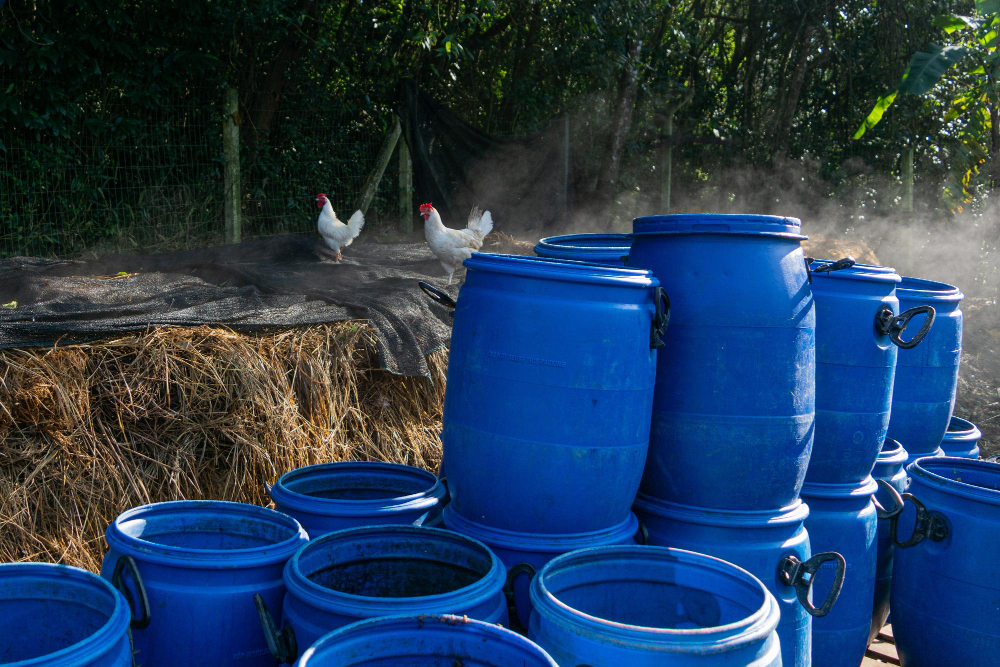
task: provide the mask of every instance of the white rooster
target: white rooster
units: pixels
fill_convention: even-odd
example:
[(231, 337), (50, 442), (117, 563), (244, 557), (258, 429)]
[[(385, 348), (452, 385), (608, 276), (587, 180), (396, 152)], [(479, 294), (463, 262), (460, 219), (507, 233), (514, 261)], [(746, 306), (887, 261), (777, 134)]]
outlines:
[(342, 260), (341, 249), (350, 245), (355, 238), (360, 234), (365, 221), (363, 212), (359, 209), (352, 215), (347, 224), (342, 223), (337, 217), (325, 193), (319, 193), (316, 198), (317, 205), (320, 210), (318, 222), (318, 230), (326, 245), (336, 253), (336, 262)]
[(429, 202), (420, 206), (420, 214), (425, 220), (424, 229), (427, 242), (430, 248), (448, 274), (449, 278), (448, 285), (452, 283), (454, 273), (472, 254), (480, 249), (485, 238), (493, 228), (492, 216), (489, 211), (482, 212), (477, 206), (471, 210), (466, 229), (450, 229), (443, 224), (439, 213)]

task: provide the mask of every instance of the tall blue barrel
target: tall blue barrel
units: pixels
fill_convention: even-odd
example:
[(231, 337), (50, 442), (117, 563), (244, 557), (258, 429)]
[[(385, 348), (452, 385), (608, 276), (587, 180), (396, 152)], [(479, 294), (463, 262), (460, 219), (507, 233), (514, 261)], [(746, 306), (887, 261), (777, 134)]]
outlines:
[[(799, 501), (783, 509), (766, 511), (734, 511), (699, 508), (665, 502), (640, 494), (633, 509), (648, 531), (649, 545), (670, 546), (710, 555), (736, 564), (760, 579), (777, 601), (781, 616), (777, 630), (781, 646), (782, 664), (788, 667), (808, 667), (811, 663), (812, 613), (820, 613), (822, 607), (834, 604), (836, 597), (814, 604), (808, 582), (800, 578), (790, 581), (781, 574), (796, 563), (821, 563), (834, 558), (818, 553), (812, 561), (809, 536), (803, 525), (809, 513), (808, 507)], [(806, 600), (813, 610), (809, 612), (801, 599)], [(836, 563), (822, 567), (835, 569)]]
[(649, 453), (641, 487), (648, 496), (700, 507), (747, 510), (774, 509), (792, 504), (798, 497), (813, 445), (815, 368), (815, 307), (801, 246), (800, 223), (798, 219), (755, 215), (667, 215), (635, 218), (628, 266), (651, 270), (671, 297), (671, 317), (658, 358)]
[(505, 571), (497, 557), (482, 543), (447, 530), (420, 526), (387, 525), (355, 528), (327, 534), (306, 544), (289, 561), (283, 574), (287, 591), (282, 610), (283, 623), (290, 629), (282, 629), (283, 635), (292, 635), (300, 651), (331, 631), (362, 619), (393, 615), (453, 614), (493, 623), (507, 624), (507, 609), (504, 595)]
[[(805, 522), (813, 549), (835, 551), (846, 559), (846, 574), (837, 602), (828, 615), (813, 619), (812, 638), (813, 667), (837, 667), (860, 664), (867, 648), (871, 622), (877, 559), (877, 517), (872, 495), (878, 487), (870, 476), (864, 483), (829, 485), (806, 483), (802, 490), (802, 498), (809, 506), (809, 516)], [(813, 585), (815, 591), (825, 592), (834, 585), (834, 575), (829, 570), (817, 572)]]
[(886, 434), (888, 423), (898, 347), (890, 336), (891, 319), (900, 314), (895, 290), (900, 278), (892, 268), (818, 260), (812, 264), (812, 286), (816, 307), (816, 420), (814, 443), (806, 477), (808, 483), (860, 483), (870, 475)]
[(296, 663), (296, 667), (371, 667), (374, 663), (381, 667), (440, 667), (444, 666), (491, 667), (559, 667), (541, 647), (522, 636), (504, 628), (462, 616), (425, 614), (417, 616), (392, 616), (357, 622), (328, 634), (311, 646)]
[(434, 474), (415, 467), (389, 463), (352, 461), (317, 464), (290, 471), (281, 476), (269, 491), (277, 510), (288, 514), (300, 522), (312, 539), (337, 530), (359, 526), (393, 524), (432, 525), (439, 523), (446, 490)]
[[(889, 614), (889, 599), (892, 575), (893, 550), (889, 532), (889, 520), (879, 518), (877, 524), (877, 553), (874, 601), (871, 627), (869, 633), (869, 643), (874, 639), (885, 624)], [(872, 473), (873, 479), (886, 481), (900, 494), (906, 491), (907, 477), (904, 467), (907, 457), (905, 450), (897, 441), (886, 439)], [(881, 488), (875, 494), (876, 500), (885, 508), (891, 508), (894, 500), (887, 491)]]
[(505, 530), (560, 534), (608, 529), (625, 521), (640, 480), (648, 444), (657, 347), (665, 319), (665, 299), (649, 272), (576, 262), (477, 253), (464, 263), (468, 270), (455, 308), (443, 419), (444, 464), (454, 511), (470, 520)]
[(551, 560), (531, 582), (531, 596), (534, 607), (528, 636), (548, 651), (559, 664), (598, 667), (679, 665), (778, 666), (782, 664), (776, 628), (780, 614), (775, 599), (755, 576), (730, 563), (698, 553), (660, 547), (620, 546), (578, 550)]
[(129, 667), (132, 663), (129, 640), (130, 611), (125, 598), (109, 583), (93, 574), (77, 568), (49, 563), (9, 563), (0, 565), (0, 619), (3, 629), (0, 633), (0, 664), (19, 667)]
[(894, 638), (902, 664), (911, 667), (958, 665), (965, 667), (984, 667), (997, 665), (1000, 642), (1000, 527), (1000, 464), (963, 458), (939, 457), (919, 459), (909, 466), (910, 485), (905, 499), (907, 508), (918, 503), (921, 521), (914, 531), (914, 511), (904, 511), (897, 519), (902, 525), (909, 515), (908, 525), (897, 526), (890, 605)]
[(582, 233), (544, 238), (533, 248), (536, 255), (547, 258), (572, 260), (603, 264), (620, 267), (624, 267), (631, 243), (631, 235), (614, 233)]
[(940, 445), (944, 455), (948, 456), (978, 459), (980, 455), (980, 450), (978, 443), (982, 436), (981, 430), (973, 423), (961, 418), (952, 416), (947, 431)]
[(147, 667), (199, 664), (228, 664), (239, 659), (241, 665), (269, 666), (274, 664), (259, 628), (253, 595), (258, 592), (270, 604), (278, 606), (285, 592), (281, 571), (287, 561), (308, 538), (301, 526), (292, 517), (263, 507), (224, 501), (174, 501), (141, 506), (122, 513), (104, 533), (109, 546), (102, 565), (101, 576), (123, 589), (133, 608), (133, 634), (137, 662)]
[[(948, 284), (904, 276), (897, 288), (897, 297), (903, 310), (913, 307), (929, 305), (935, 309), (936, 315), (932, 328), (922, 343), (913, 349), (899, 351), (888, 432), (888, 437), (899, 441), (911, 456), (934, 455), (945, 435), (953, 412), (962, 344), (963, 315), (959, 305), (965, 296), (957, 288)], [(920, 327), (923, 321), (923, 315), (913, 320), (911, 327)]]

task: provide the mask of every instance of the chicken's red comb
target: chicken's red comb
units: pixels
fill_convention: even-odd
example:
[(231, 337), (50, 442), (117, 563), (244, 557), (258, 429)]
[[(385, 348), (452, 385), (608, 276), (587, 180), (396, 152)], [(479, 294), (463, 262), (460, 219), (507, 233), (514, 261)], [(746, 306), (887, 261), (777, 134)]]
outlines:
[(419, 209), (422, 213), (425, 210), (429, 210), (433, 208), (433, 204), (428, 202), (420, 205)]
[(324, 198), (328, 196), (324, 193), (318, 193), (317, 196), (317, 198), (324, 197)]

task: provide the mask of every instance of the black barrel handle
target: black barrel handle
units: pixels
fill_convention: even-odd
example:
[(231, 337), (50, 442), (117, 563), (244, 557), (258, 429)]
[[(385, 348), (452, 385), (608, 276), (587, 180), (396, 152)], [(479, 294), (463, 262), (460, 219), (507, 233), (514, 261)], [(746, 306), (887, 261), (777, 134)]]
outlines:
[(254, 601), (269, 651), (279, 664), (294, 662), (298, 656), (298, 648), (294, 630), (288, 625), (279, 630), (271, 615), (261, 594), (257, 593), (254, 596)]
[(452, 298), (442, 291), (432, 286), (428, 283), (423, 281), (418, 281), (418, 286), (434, 301), (450, 309), (455, 309), (457, 305), (455, 301)]
[(528, 563), (524, 562), (520, 562), (512, 567), (508, 570), (505, 583), (503, 587), (503, 592), (507, 602), (510, 629), (514, 630), (523, 634), (526, 633), (527, 629), (519, 618), (517, 611), (514, 589), (514, 583), (517, 577), (522, 574), (527, 574), (529, 577), (529, 582), (535, 575), (536, 571), (534, 567)]
[[(943, 516), (931, 514), (922, 503), (912, 493), (900, 493), (900, 504), (897, 511), (890, 519), (890, 536), (891, 544), (896, 548), (903, 549), (908, 548), (920, 543), (925, 538), (929, 538), (933, 541), (943, 541), (948, 535), (949, 531), (947, 523)], [(898, 540), (898, 521), (906, 501), (912, 502), (916, 509), (916, 519), (913, 531), (909, 539), (903, 542)]]
[(654, 297), (656, 310), (651, 324), (650, 343), (651, 349), (656, 349), (664, 347), (663, 337), (669, 324), (671, 304), (669, 297), (665, 289), (661, 286), (657, 286), (654, 291)]
[[(887, 335), (894, 344), (903, 349), (912, 349), (921, 342), (929, 332), (935, 319), (936, 313), (935, 309), (929, 305), (915, 306), (897, 315), (893, 315), (890, 308), (883, 305), (875, 315), (875, 327), (878, 334)], [(909, 341), (902, 340), (901, 335), (913, 317), (922, 313), (927, 314), (924, 322), (917, 334)]]
[(898, 516), (902, 511), (904, 502), (899, 492), (887, 481), (883, 479), (876, 480), (879, 487), (887, 492), (893, 500), (893, 506), (889, 509), (885, 509), (873, 493), (872, 500), (876, 508), (877, 519), (892, 520)]
[(818, 273), (838, 271), (849, 268), (855, 265), (857, 260), (852, 256), (848, 256), (827, 264), (823, 264), (815, 269), (811, 269), (811, 265), (816, 259), (808, 256), (804, 258), (809, 283), (812, 283), (812, 272)]
[(638, 545), (649, 545), (649, 533), (645, 524), (642, 520), (637, 518), (638, 526), (634, 539)]
[[(131, 619), (130, 624), (130, 629), (142, 630), (150, 625), (151, 613), (149, 601), (143, 581), (133, 557), (129, 555), (122, 555), (117, 559), (112, 575), (111, 582), (113, 586), (123, 594), (130, 608)], [(131, 593), (125, 584), (123, 575), (126, 568), (133, 581), (138, 599), (134, 602)], [(135, 615), (135, 610), (138, 605), (141, 614), (137, 619)]]
[[(846, 573), (846, 561), (842, 555), (836, 552), (825, 552), (814, 555), (804, 563), (793, 555), (788, 555), (779, 562), (779, 578), (784, 584), (795, 588), (797, 598), (806, 611), (814, 617), (821, 617), (827, 615), (831, 610), (839, 595), (843, 585)], [(814, 606), (809, 600), (808, 595), (815, 578), (815, 574), (821, 565), (829, 560), (836, 563), (835, 580), (821, 607)]]

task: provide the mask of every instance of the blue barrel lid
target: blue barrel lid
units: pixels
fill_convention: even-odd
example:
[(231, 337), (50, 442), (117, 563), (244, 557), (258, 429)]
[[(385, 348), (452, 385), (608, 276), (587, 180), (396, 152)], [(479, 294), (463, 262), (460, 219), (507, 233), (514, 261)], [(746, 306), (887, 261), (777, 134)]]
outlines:
[(541, 257), (565, 259), (577, 259), (584, 256), (596, 262), (619, 262), (623, 256), (628, 254), (631, 244), (631, 235), (622, 233), (582, 233), (542, 238), (534, 248), (534, 252)]
[(959, 302), (965, 298), (962, 292), (955, 286), (940, 282), (906, 276), (902, 276), (901, 281), (897, 288), (897, 296), (901, 298), (915, 299), (944, 302)]
[(481, 271), (548, 280), (556, 280), (568, 282), (605, 284), (610, 286), (631, 287), (645, 289), (660, 285), (649, 270), (621, 268), (607, 265), (570, 260), (484, 253), (475, 253), (464, 262), (464, 266), (471, 271)]
[(638, 217), (633, 219), (633, 235), (674, 234), (730, 234), (780, 236), (791, 239), (803, 240), (807, 237), (801, 235), (801, 221), (797, 218), (767, 215), (747, 214), (672, 214)]
[(862, 280), (874, 282), (885, 282), (900, 283), (902, 279), (891, 267), (863, 264), (857, 263), (847, 268), (834, 271), (817, 272), (818, 268), (831, 264), (838, 260), (820, 259), (814, 259), (810, 265), (813, 278), (828, 278), (854, 280)]

